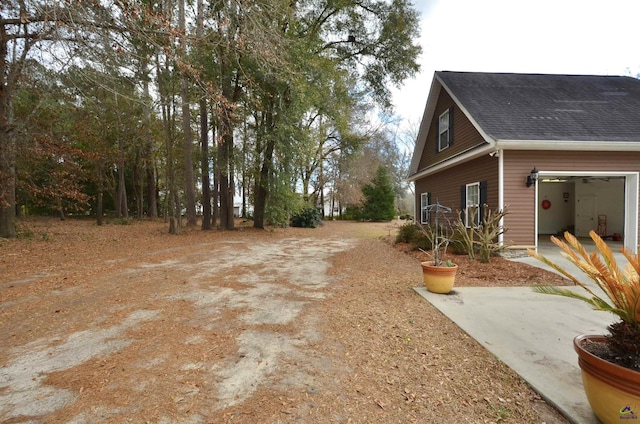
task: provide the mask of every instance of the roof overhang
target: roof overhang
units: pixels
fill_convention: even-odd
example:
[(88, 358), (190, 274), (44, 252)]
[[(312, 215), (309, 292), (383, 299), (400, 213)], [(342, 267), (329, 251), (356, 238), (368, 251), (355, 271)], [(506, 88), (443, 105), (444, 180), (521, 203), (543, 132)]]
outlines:
[[(439, 96), (442, 89), (446, 91), (453, 100), (456, 105), (464, 114), (474, 127), (488, 144), (487, 148), (490, 150), (496, 150), (494, 139), (486, 133), (480, 125), (475, 120), (464, 106), (460, 102), (435, 71), (427, 101), (420, 126), (412, 159), (409, 170), (409, 181), (413, 181), (418, 178), (416, 175), (423, 175), (426, 170), (418, 173), (418, 169), (425, 146), (427, 137), (434, 114)], [(429, 171), (434, 168), (440, 166), (439, 164), (429, 168)], [(451, 162), (459, 163), (458, 159)]]
[(640, 151), (640, 140), (636, 141), (589, 141), (567, 140), (499, 140), (495, 140), (495, 148), (499, 150), (535, 150), (558, 151)]
[[(414, 151), (409, 169), (408, 179), (410, 182), (484, 155), (503, 150), (570, 151), (640, 151), (640, 139), (636, 141), (578, 140), (520, 140), (496, 139), (488, 134), (478, 123), (440, 77), (438, 72), (435, 72), (433, 78), (418, 134)], [(440, 93), (443, 89), (447, 92), (457, 106), (471, 123), (485, 141), (486, 145), (480, 145), (421, 170), (418, 169), (422, 157)]]
[(434, 113), (437, 101), (442, 85), (439, 81), (436, 73), (434, 73), (427, 101), (416, 140), (415, 147), (409, 169), (409, 176), (417, 172), (420, 161), (424, 148), (432, 117)]
[(417, 173), (412, 174), (408, 178), (408, 182), (413, 182), (419, 179), (442, 171), (479, 157), (492, 154), (498, 150), (495, 147), (490, 145), (484, 145), (486, 146), (477, 147), (461, 153), (452, 158), (449, 158), (439, 163), (429, 167)]

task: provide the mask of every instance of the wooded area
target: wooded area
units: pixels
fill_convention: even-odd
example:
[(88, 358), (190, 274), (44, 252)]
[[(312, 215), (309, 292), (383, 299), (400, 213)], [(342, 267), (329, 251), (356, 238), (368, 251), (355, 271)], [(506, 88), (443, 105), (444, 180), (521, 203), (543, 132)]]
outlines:
[(0, 137), (0, 237), (16, 237), (15, 222), (19, 214), (74, 213), (94, 215), (99, 225), (107, 212), (121, 218), (166, 216), (172, 233), (180, 232), (183, 214), (189, 227), (197, 225), (196, 215), (201, 214), (202, 228), (234, 229), (234, 198), (241, 199), (240, 214), (253, 217), (255, 227), (285, 223), (293, 212), (307, 205), (343, 208), (361, 202), (361, 186), (369, 182), (380, 163), (385, 165), (398, 195), (402, 192), (407, 155), (398, 150), (399, 125), (379, 120), (380, 112), (390, 112), (390, 88), (418, 72), (418, 16), (409, 0), (7, 0), (0, 7)]

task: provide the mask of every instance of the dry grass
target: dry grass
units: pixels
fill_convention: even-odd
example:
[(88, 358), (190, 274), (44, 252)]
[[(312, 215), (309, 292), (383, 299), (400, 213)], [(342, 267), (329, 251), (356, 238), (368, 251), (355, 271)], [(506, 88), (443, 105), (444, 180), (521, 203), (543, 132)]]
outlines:
[[(140, 222), (99, 227), (88, 221), (29, 220), (20, 224), (21, 239), (0, 241), (0, 370), (0, 421), (21, 423), (31, 417), (40, 422), (235, 422), (248, 423), (307, 422), (311, 423), (430, 422), (512, 423), (563, 422), (519, 377), (412, 290), (422, 280), (417, 259), (383, 240), (394, 233), (395, 225), (331, 222), (318, 229), (283, 229), (224, 232), (190, 229), (180, 236), (169, 236), (163, 222)], [(476, 262), (461, 265), (459, 285), (530, 285), (544, 271), (501, 259), (494, 263), (503, 279), (494, 278)], [(32, 409), (46, 400), (53, 406), (45, 413)], [(19, 367), (36, 369), (37, 375), (20, 374)]]

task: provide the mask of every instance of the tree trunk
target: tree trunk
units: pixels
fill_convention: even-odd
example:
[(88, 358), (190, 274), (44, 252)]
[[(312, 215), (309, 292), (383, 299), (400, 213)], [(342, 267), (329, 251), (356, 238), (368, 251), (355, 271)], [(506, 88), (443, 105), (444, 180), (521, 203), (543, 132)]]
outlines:
[(15, 225), (16, 214), (15, 207), (15, 185), (16, 181), (15, 166), (15, 155), (16, 143), (14, 137), (8, 130), (4, 115), (2, 110), (0, 110), (0, 148), (0, 237), (5, 238), (13, 238), (17, 237)]
[[(167, 163), (166, 164), (166, 181), (167, 193), (165, 198), (166, 212), (169, 218), (169, 234), (177, 234), (179, 230), (176, 225), (176, 210), (174, 200), (174, 196), (176, 192), (176, 188), (174, 170), (174, 146), (172, 109), (169, 102), (174, 97), (167, 94), (167, 89), (164, 85), (161, 78), (158, 78), (158, 90), (160, 98), (160, 102), (164, 133)], [(156, 56), (156, 74), (161, 75), (160, 61), (158, 56)]]
[(156, 186), (156, 178), (155, 167), (152, 161), (147, 161), (146, 170), (146, 181), (148, 204), (147, 217), (154, 219), (158, 217), (158, 212)]
[(223, 113), (219, 118), (219, 133), (222, 141), (218, 148), (218, 165), (220, 173), (219, 185), (220, 207), (220, 229), (225, 230), (230, 230), (234, 229), (233, 209), (233, 176), (230, 170), (231, 155), (233, 143), (232, 127), (227, 113)]
[(139, 155), (136, 155), (136, 160), (133, 169), (133, 181), (134, 191), (136, 206), (136, 215), (138, 219), (142, 219), (144, 214), (143, 207), (144, 180), (141, 176), (140, 165), (139, 166), (140, 160)]
[(241, 198), (242, 196), (241, 215), (244, 220), (248, 219), (247, 218), (247, 197), (246, 190), (248, 183), (247, 161), (248, 151), (248, 145), (247, 122), (248, 121), (246, 113), (243, 120), (244, 121), (243, 132), (242, 159), (242, 167)]
[(104, 225), (103, 224), (103, 194), (102, 189), (99, 189), (98, 193), (97, 194), (96, 215), (96, 222), (98, 226)]
[[(195, 191), (195, 179), (194, 175), (192, 151), (193, 151), (192, 140), (193, 140), (190, 121), (190, 109), (189, 88), (187, 76), (183, 74), (180, 76), (181, 82), (182, 116), (182, 125), (184, 140), (184, 158), (185, 180), (185, 190), (187, 201), (186, 208), (187, 226), (197, 226)], [(180, 55), (185, 58), (187, 54), (186, 49), (185, 3), (185, 0), (179, 0), (179, 26), (181, 31), (180, 42)]]
[(212, 107), (210, 120), (212, 129), (214, 133), (212, 136), (214, 151), (211, 155), (213, 181), (211, 185), (212, 189), (211, 198), (212, 196), (212, 214), (211, 218), (212, 224), (212, 228), (216, 228), (218, 223), (219, 215), (219, 195), (220, 167), (217, 159), (219, 148), (216, 143), (217, 138), (216, 135), (216, 130), (218, 127), (218, 121), (216, 117), (214, 109)]
[[(153, 139), (149, 136), (145, 142), (144, 157), (144, 162), (146, 177), (146, 192), (148, 204), (147, 217), (154, 219), (158, 217), (158, 210), (156, 188), (156, 171), (153, 154)], [(145, 77), (143, 86), (145, 102), (144, 107), (144, 115), (148, 125), (151, 121), (151, 108), (149, 103), (151, 100), (149, 89), (149, 79)], [(146, 65), (142, 68), (146, 70)]]
[(8, 51), (8, 40), (5, 27), (0, 25), (0, 77), (3, 79), (0, 82), (0, 237), (5, 238), (13, 238), (17, 237), (15, 225), (16, 212), (15, 209), (15, 192), (16, 176), (15, 172), (16, 152), (16, 142), (11, 130), (12, 123), (10, 102), (12, 88), (11, 81), (7, 82), (7, 64), (6, 59)]
[[(269, 188), (269, 181), (272, 165), (273, 155), (275, 148), (275, 141), (274, 137), (266, 137), (266, 144), (262, 162), (260, 172), (256, 179), (255, 186), (254, 224), (254, 228), (264, 229), (264, 218)], [(265, 115), (265, 132), (269, 133), (272, 132), (274, 123), (273, 116), (273, 103), (269, 101)]]
[(267, 142), (266, 150), (264, 155), (260, 173), (256, 181), (255, 194), (254, 217), (254, 227), (262, 229), (264, 228), (264, 220), (268, 193), (269, 175), (271, 171), (273, 154), (275, 147), (275, 141), (270, 138)]
[(59, 218), (61, 221), (65, 221), (65, 216), (61, 198), (58, 198), (57, 201), (57, 205), (59, 214)]
[(125, 163), (123, 158), (118, 161), (118, 181), (117, 208), (117, 218), (128, 218), (128, 204), (126, 192), (125, 175)]
[(178, 194), (177, 190), (174, 190), (175, 213), (176, 219), (176, 229), (178, 234), (181, 232), (182, 228), (182, 207), (180, 199), (180, 197)]
[(182, 124), (184, 136), (184, 152), (185, 186), (185, 190), (187, 201), (186, 210), (187, 222), (187, 226), (193, 226), (197, 225), (195, 194), (195, 181), (193, 165), (193, 158), (192, 133), (190, 125), (190, 115), (188, 99), (188, 89), (186, 80), (182, 80)]
[(203, 207), (202, 218), (202, 230), (209, 230), (212, 228), (211, 217), (211, 200), (210, 177), (209, 160), (208, 137), (207, 103), (204, 97), (199, 101), (200, 113), (200, 130), (201, 152), (202, 194), (202, 203)]

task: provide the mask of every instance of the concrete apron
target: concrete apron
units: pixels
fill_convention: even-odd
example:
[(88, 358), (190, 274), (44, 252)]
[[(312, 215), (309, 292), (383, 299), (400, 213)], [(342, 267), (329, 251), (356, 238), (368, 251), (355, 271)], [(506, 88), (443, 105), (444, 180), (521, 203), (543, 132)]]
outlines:
[[(573, 299), (534, 293), (530, 287), (457, 287), (448, 295), (433, 294), (421, 286), (414, 290), (432, 304), (478, 342), (527, 381), (529, 385), (573, 423), (595, 424), (599, 422), (592, 412), (584, 393), (577, 357), (572, 342), (574, 337), (581, 334), (605, 334), (607, 326), (618, 319), (612, 314), (592, 310), (586, 303)], [(559, 255), (559, 249), (547, 241), (539, 244), (539, 252), (572, 272), (577, 269)], [(511, 259), (551, 270), (535, 259), (528, 257)], [(616, 254), (616, 259), (621, 266), (627, 262), (621, 254)], [(568, 288), (584, 295), (585, 291), (574, 285)], [(580, 282), (594, 284), (582, 277)], [(619, 253), (619, 247), (611, 247)], [(589, 253), (594, 249), (587, 246)]]

